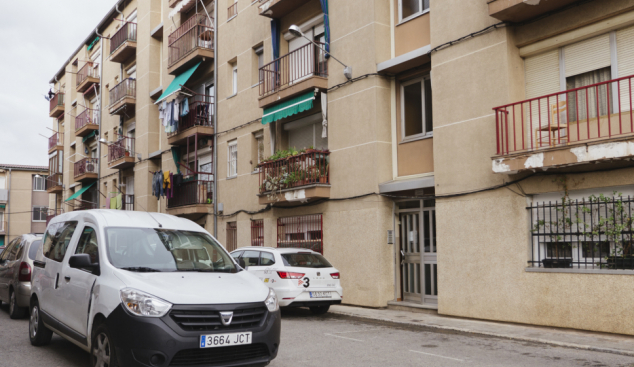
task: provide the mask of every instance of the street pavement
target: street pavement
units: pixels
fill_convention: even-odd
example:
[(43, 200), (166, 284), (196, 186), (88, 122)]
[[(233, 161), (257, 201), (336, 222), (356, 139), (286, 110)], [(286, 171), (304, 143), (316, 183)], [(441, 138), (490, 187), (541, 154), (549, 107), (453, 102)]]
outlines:
[[(283, 310), (282, 338), (279, 356), (270, 364), (275, 367), (306, 366), (522, 366), (543, 366), (634, 367), (634, 357), (523, 341), (516, 341), (487, 336), (481, 336), (444, 330), (429, 330), (409, 326), (361, 320), (331, 313), (323, 316), (314, 316), (306, 309)], [(0, 367), (40, 366), (55, 367), (88, 367), (88, 354), (56, 335), (49, 346), (37, 348), (31, 346), (28, 340), (28, 320), (11, 320), (8, 316), (8, 308), (5, 303), (0, 308)]]

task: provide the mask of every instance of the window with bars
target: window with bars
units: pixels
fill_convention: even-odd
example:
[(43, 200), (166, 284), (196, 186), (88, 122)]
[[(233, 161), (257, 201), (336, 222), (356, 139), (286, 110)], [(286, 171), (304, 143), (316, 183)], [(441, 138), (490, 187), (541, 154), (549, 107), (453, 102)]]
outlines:
[(277, 241), (277, 247), (282, 248), (306, 248), (323, 254), (323, 221), (322, 214), (299, 216), (294, 217), (278, 218)]
[(226, 233), (227, 231), (226, 247), (227, 251), (231, 252), (237, 249), (237, 222), (227, 222)]
[(264, 246), (264, 224), (263, 219), (259, 219), (261, 220), (252, 220), (251, 223), (251, 245), (254, 246)]
[(238, 157), (237, 144), (237, 140), (228, 143), (228, 162), (227, 177), (233, 177), (237, 176), (237, 161)]

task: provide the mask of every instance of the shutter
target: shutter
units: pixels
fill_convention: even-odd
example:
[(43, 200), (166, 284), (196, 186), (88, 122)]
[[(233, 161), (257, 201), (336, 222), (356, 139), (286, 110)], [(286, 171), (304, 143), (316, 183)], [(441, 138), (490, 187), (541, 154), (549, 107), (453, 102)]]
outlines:
[[(618, 71), (618, 76), (613, 76), (613, 78), (619, 77), (620, 78), (634, 75), (634, 27), (630, 27), (616, 32), (617, 53)], [(634, 85), (634, 81), (630, 79), (627, 79), (620, 82), (621, 107), (621, 111), (630, 111), (630, 102), (632, 97), (630, 94), (630, 83)]]
[(529, 99), (553, 93), (560, 91), (559, 55), (559, 50), (551, 50), (553, 51), (527, 58), (525, 62), (526, 94), (526, 98)]
[(611, 66), (611, 59), (609, 33), (586, 40), (564, 47), (565, 71), (565, 76), (568, 77)]

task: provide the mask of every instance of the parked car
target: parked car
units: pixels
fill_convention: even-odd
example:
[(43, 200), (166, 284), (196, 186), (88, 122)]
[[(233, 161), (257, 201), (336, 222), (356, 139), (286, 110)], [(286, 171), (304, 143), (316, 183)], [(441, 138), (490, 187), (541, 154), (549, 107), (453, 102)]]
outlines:
[(27, 234), (17, 237), (8, 244), (5, 251), (0, 256), (0, 303), (3, 302), (9, 303), (9, 316), (13, 319), (23, 318), (28, 312), (29, 301), (31, 292), (31, 276), (35, 255), (42, 242), (40, 236)]
[(341, 304), (343, 292), (340, 282), (340, 272), (329, 263), (320, 253), (306, 249), (294, 248), (246, 247), (231, 252), (231, 256), (244, 263), (246, 270), (255, 275), (263, 282), (276, 292), (281, 307), (309, 307), (314, 314), (325, 314), (333, 304)]
[(192, 221), (164, 214), (113, 210), (90, 210), (66, 213), (55, 217), (49, 224), (34, 266), (29, 328), (29, 335), (32, 345), (39, 346), (49, 343), (54, 332), (90, 353), (92, 366), (152, 366), (229, 365), (234, 366), (267, 364), (276, 357), (280, 342), (281, 318), (276, 294), (254, 276), (241, 268), (211, 235)]

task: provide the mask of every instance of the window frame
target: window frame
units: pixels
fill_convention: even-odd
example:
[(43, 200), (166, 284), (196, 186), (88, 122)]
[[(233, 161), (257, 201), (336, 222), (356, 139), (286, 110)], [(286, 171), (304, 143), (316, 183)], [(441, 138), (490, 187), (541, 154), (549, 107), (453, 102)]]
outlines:
[[(433, 136), (433, 120), (432, 123), (432, 130), (428, 132), (426, 129), (426, 109), (428, 108), (426, 105), (426, 100), (425, 81), (429, 80), (431, 82), (430, 74), (428, 74), (423, 76), (407, 80), (400, 83), (400, 106), (401, 142), (406, 142), (434, 137)], [(406, 136), (405, 133), (405, 87), (419, 82), (421, 85), (422, 127), (422, 133)]]
[(237, 63), (236, 63), (232, 65), (232, 92), (231, 96), (234, 96), (238, 94), (238, 67)]
[[(236, 140), (230, 141), (227, 146), (228, 147), (227, 154), (228, 152), (227, 161), (227, 178), (234, 178), (238, 176), (238, 155), (237, 138)], [(235, 172), (231, 171), (232, 166), (232, 162), (234, 162)], [(232, 148), (233, 148), (235, 155), (235, 160), (233, 160)]]
[(399, 25), (417, 17), (425, 14), (429, 12), (430, 10), (430, 5), (426, 8), (424, 8), (425, 2), (425, 0), (418, 0), (420, 5), (420, 11), (413, 14), (407, 17), (403, 18), (402, 13), (402, 1), (404, 0), (398, 0), (398, 9), (399, 23), (396, 25)]
[[(46, 206), (33, 206), (32, 209), (32, 222), (38, 222), (36, 223), (46, 222), (46, 218), (48, 211), (48, 207)], [(39, 209), (40, 215), (38, 220), (35, 219), (35, 214), (38, 209)], [(42, 213), (44, 213), (44, 217), (42, 220)]]
[[(41, 175), (34, 175), (33, 178), (33, 191), (38, 191), (38, 192), (42, 191), (46, 191), (46, 182), (47, 176)], [(41, 182), (41, 189), (38, 189), (36, 182)]]

